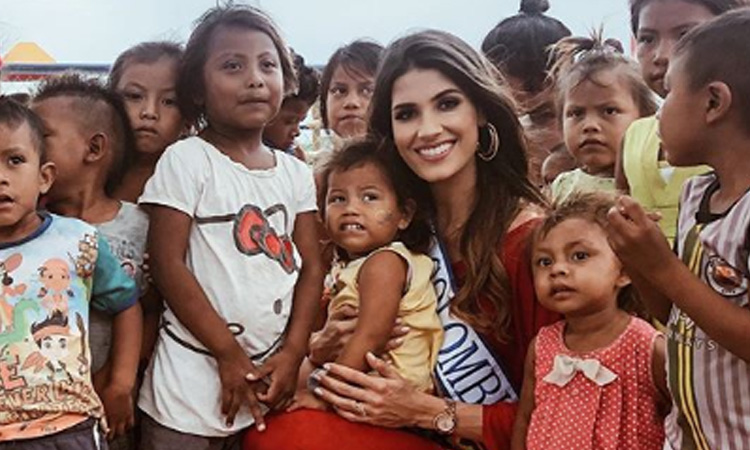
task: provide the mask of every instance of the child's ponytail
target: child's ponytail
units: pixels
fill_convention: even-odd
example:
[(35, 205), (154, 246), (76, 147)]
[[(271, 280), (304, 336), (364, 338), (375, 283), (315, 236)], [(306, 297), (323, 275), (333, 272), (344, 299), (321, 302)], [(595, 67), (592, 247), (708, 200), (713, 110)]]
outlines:
[(568, 37), (561, 40), (551, 48), (550, 58), (553, 62), (549, 75), (552, 80), (558, 88), (558, 109), (562, 109), (566, 93), (588, 80), (598, 85), (597, 75), (604, 70), (621, 70), (620, 75), (624, 77), (629, 86), (641, 117), (651, 116), (656, 113), (657, 104), (651, 91), (644, 81), (636, 64), (625, 56), (623, 45), (616, 39), (604, 39), (602, 30), (598, 29), (588, 37)]

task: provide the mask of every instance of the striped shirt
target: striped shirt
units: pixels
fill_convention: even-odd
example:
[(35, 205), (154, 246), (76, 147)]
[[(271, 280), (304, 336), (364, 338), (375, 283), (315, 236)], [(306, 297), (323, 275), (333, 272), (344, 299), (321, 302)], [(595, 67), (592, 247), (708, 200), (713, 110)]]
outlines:
[[(668, 324), (667, 354), (669, 385), (673, 400), (673, 407), (666, 424), (667, 437), (674, 450), (750, 450), (750, 365), (718, 344), (677, 307), (673, 305)], [(707, 284), (727, 300), (745, 308), (749, 307), (748, 289), (749, 269), (748, 249), (750, 221), (750, 190), (724, 214), (712, 214), (709, 207), (711, 195), (720, 187), (714, 173), (691, 178), (685, 185), (681, 199), (676, 246), (678, 254), (689, 268)]]

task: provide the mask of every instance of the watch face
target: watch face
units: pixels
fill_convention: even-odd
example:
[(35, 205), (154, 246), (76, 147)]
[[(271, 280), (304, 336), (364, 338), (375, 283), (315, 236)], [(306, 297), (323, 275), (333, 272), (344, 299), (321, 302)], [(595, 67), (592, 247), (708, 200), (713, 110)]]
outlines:
[(437, 418), (436, 423), (436, 427), (439, 432), (448, 434), (453, 432), (455, 427), (455, 418), (451, 415), (446, 412), (442, 412)]

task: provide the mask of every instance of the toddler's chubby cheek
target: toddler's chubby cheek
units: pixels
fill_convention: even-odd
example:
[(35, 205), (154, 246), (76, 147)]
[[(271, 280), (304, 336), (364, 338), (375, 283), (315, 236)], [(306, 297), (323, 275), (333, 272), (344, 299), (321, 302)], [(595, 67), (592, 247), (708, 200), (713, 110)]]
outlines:
[(394, 213), (389, 210), (382, 209), (375, 211), (375, 214), (374, 214), (378, 224), (385, 224), (393, 222), (394, 218)]

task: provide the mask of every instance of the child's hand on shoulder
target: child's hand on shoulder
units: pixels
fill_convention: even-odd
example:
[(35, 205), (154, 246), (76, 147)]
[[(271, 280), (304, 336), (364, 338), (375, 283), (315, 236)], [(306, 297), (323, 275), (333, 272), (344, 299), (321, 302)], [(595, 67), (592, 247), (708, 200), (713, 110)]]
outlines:
[(126, 386), (115, 383), (109, 383), (101, 392), (101, 398), (108, 424), (107, 437), (110, 440), (118, 436), (124, 435), (126, 431), (134, 426), (134, 413), (132, 393), (132, 389)]
[(674, 256), (665, 237), (657, 224), (658, 217), (648, 213), (634, 200), (628, 196), (620, 196), (608, 214), (609, 225), (608, 230), (609, 243), (628, 270), (635, 270), (648, 278), (664, 267), (669, 258)]
[(267, 391), (257, 393), (258, 398), (272, 409), (277, 410), (281, 410), (285, 409), (289, 406), (293, 399), (297, 385), (297, 379), (299, 370), (304, 354), (299, 353), (288, 347), (284, 347), (277, 353), (268, 359), (259, 369), (259, 377), (254, 380), (249, 376), (247, 380), (254, 381), (268, 377), (270, 381)]

